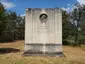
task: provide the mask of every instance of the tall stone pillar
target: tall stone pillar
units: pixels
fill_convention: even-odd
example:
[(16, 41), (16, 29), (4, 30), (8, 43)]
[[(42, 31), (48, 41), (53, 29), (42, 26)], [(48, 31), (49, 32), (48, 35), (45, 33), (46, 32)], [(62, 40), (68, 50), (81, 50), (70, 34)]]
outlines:
[(27, 55), (51, 55), (56, 56), (62, 54), (62, 13), (61, 9), (51, 8), (42, 9), (38, 8), (30, 8), (26, 9), (25, 25), (25, 50), (24, 54)]

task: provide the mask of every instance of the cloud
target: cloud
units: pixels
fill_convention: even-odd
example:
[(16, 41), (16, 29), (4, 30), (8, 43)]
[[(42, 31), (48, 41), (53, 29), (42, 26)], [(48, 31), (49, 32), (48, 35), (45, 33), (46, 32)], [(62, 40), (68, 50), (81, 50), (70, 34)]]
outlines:
[(74, 5), (70, 4), (67, 4), (67, 7), (63, 7), (61, 8), (69, 13), (70, 12), (74, 9)]
[(19, 16), (21, 16), (22, 17), (26, 15), (24, 14), (23, 14)]
[(67, 4), (67, 6), (71, 6), (71, 4)]
[(80, 3), (80, 5), (85, 4), (85, 0), (77, 0), (78, 3)]
[[(72, 10), (78, 7), (74, 5), (76, 4), (72, 5), (73, 4), (67, 4), (67, 7), (62, 7), (62, 9), (68, 12), (74, 11)], [(85, 0), (75, 0), (81, 5), (85, 5)]]
[(70, 11), (70, 8), (67, 8), (63, 7), (62, 9), (68, 12)]
[(15, 7), (15, 5), (13, 3), (9, 2), (3, 2), (2, 4), (4, 5), (6, 9)]
[(15, 7), (15, 4), (11, 2), (7, 2), (6, 0), (0, 0), (0, 1), (5, 7), (7, 9)]

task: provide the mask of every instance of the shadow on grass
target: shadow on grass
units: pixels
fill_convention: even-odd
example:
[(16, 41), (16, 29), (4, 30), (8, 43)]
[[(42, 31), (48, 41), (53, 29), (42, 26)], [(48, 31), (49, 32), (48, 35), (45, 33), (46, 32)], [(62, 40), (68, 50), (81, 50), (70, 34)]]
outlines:
[(0, 54), (4, 54), (14, 52), (12, 53), (20, 52), (20, 49), (10, 48), (0, 48)]
[(0, 43), (11, 43), (9, 42), (13, 43), (11, 42), (16, 42), (16, 40), (12, 41), (13, 40), (7, 41), (1, 41), (0, 39)]

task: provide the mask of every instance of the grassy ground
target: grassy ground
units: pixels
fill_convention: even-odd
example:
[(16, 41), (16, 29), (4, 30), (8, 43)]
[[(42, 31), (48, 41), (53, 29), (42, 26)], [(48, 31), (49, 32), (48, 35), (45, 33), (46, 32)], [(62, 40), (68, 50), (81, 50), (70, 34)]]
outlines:
[(24, 50), (24, 41), (16, 41), (16, 42), (2, 43), (0, 43), (0, 64), (85, 64), (85, 47), (84, 46), (82, 47), (77, 47), (63, 46), (63, 52), (66, 57), (59, 57), (61, 58), (57, 57), (45, 57), (35, 56), (37, 57), (29, 56), (25, 57), (22, 55)]

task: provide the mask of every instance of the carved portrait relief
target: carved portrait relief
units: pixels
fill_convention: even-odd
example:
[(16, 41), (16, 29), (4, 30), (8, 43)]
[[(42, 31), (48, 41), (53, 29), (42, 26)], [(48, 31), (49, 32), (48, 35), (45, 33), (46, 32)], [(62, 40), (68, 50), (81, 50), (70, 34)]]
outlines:
[(43, 23), (44, 22), (45, 24), (48, 19), (48, 16), (45, 14), (41, 14), (39, 17), (40, 21)]

